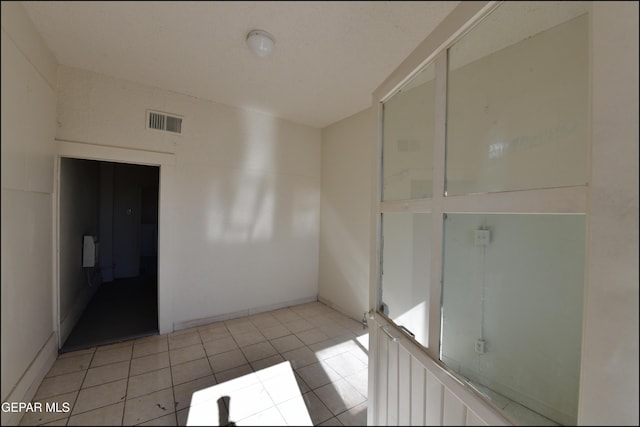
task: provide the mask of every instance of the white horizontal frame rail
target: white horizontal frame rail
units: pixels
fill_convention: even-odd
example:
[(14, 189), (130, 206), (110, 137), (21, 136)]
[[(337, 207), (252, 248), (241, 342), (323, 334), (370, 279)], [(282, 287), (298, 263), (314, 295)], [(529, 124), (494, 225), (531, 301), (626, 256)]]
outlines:
[(436, 203), (437, 195), (432, 199), (386, 201), (380, 204), (381, 213), (396, 212), (406, 212), (417, 213), (434, 211), (437, 204), (444, 213), (520, 213), (543, 214), (577, 214), (586, 212), (588, 200), (588, 189), (585, 185), (568, 187), (500, 192), (441, 197)]
[(385, 102), (403, 85), (416, 75), (424, 66), (433, 61), (441, 53), (447, 49), (456, 40), (476, 24), (496, 7), (501, 1), (469, 1), (460, 3), (425, 40), (418, 45), (414, 50), (376, 89), (373, 93), (374, 102)]
[(380, 204), (380, 212), (384, 213), (397, 212), (430, 212), (432, 209), (432, 199), (421, 199), (419, 200), (405, 200), (389, 201), (385, 201)]
[(56, 139), (57, 143), (57, 153), (59, 157), (66, 157), (94, 160), (120, 162), (159, 166), (164, 165), (175, 165), (175, 154), (171, 153), (160, 152), (119, 147)]

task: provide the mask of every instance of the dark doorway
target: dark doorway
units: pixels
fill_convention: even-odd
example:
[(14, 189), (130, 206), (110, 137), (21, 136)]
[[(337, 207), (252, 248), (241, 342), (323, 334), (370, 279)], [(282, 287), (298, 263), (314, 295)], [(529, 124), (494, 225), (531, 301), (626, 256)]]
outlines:
[[(159, 167), (87, 160), (62, 158), (60, 169), (60, 296), (60, 317), (62, 338), (66, 337), (60, 353), (158, 333), (157, 284)], [(87, 239), (96, 243), (87, 246)]]

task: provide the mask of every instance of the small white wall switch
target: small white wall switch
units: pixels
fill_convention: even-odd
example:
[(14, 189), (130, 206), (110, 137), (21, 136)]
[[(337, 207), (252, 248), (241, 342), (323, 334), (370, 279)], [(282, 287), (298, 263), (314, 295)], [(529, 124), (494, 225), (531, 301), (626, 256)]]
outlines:
[(486, 351), (486, 341), (483, 339), (477, 339), (475, 343), (475, 352), (479, 354), (484, 354)]
[(489, 244), (490, 240), (490, 230), (486, 229), (477, 229), (479, 230), (475, 230), (474, 241), (475, 245), (478, 246), (484, 246)]

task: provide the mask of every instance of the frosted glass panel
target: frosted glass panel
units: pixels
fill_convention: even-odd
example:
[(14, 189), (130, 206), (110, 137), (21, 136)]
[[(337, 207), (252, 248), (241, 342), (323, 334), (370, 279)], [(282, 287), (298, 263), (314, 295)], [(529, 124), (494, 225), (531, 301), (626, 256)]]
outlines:
[(402, 213), (385, 213), (382, 218), (383, 230), (381, 310), (399, 326), (403, 326), (413, 334), (416, 340), (427, 347), (429, 278), (430, 277), (431, 213)]
[(397, 93), (383, 105), (383, 173), (382, 196), (383, 201), (428, 198), (432, 196), (432, 186), (434, 123), (434, 70), (432, 64), (415, 76), (401, 91)]
[(441, 359), (451, 368), (466, 378), (501, 408), (527, 425), (549, 425), (549, 420), (562, 424), (575, 424), (577, 420), (585, 259), (585, 215), (564, 215), (448, 214), (445, 223), (442, 311)]
[(588, 7), (586, 2), (505, 2), (449, 49), (447, 135), (446, 195), (453, 195), (583, 185), (587, 182), (588, 54)]

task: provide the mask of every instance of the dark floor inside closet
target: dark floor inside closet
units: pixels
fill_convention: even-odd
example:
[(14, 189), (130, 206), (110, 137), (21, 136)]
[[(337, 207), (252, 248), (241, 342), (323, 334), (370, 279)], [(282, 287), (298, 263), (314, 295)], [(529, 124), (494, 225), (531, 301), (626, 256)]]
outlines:
[(102, 284), (89, 303), (61, 349), (60, 353), (107, 344), (158, 333), (157, 286), (157, 276), (143, 276), (138, 277), (118, 279)]

